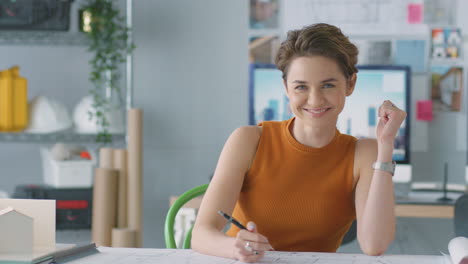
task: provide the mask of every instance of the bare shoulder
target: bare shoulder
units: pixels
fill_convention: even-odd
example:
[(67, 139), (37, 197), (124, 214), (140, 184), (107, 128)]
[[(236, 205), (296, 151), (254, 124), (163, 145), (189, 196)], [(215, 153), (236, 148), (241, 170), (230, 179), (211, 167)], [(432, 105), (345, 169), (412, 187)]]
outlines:
[(225, 152), (227, 156), (230, 163), (235, 160), (239, 161), (241, 167), (249, 168), (250, 165), (255, 155), (261, 134), (262, 130), (261, 127), (255, 126), (243, 126), (234, 130), (227, 141), (223, 149), (223, 155)]
[(248, 144), (252, 144), (253, 143), (258, 142), (259, 139), (261, 135), (262, 129), (262, 127), (254, 126), (242, 126), (234, 130), (230, 137), (233, 140), (238, 142), (239, 143), (243, 142)]
[(235, 129), (233, 133), (239, 133), (243, 135), (244, 136), (254, 137), (258, 137), (261, 135), (262, 127), (260, 126), (256, 126), (250, 125), (252, 126), (242, 126)]

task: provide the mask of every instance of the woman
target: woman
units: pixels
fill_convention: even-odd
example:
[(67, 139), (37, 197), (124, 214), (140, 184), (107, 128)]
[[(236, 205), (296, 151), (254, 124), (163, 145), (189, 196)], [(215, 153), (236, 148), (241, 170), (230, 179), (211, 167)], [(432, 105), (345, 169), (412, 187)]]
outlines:
[[(370, 255), (380, 255), (386, 250), (394, 238), (395, 227), (394, 203), (392, 178), (394, 166), (392, 155), (395, 135), (407, 114), (388, 101), (383, 102), (378, 113), (380, 119), (376, 131), (377, 139), (357, 139), (351, 136), (342, 134), (336, 128), (337, 119), (344, 106), (346, 97), (352, 94), (356, 81), (358, 50), (338, 28), (325, 24), (317, 24), (290, 32), (280, 47), (276, 58), (276, 65), (283, 73), (283, 82), (294, 117), (290, 120), (278, 122), (272, 121), (264, 122), (258, 126), (247, 126), (236, 129), (228, 139), (220, 156), (214, 176), (202, 202), (193, 232), (192, 245), (193, 249), (202, 253), (252, 262), (258, 261), (267, 250), (336, 252), (345, 234), (353, 221), (357, 219), (357, 238), (363, 253)], [(226, 223), (217, 213), (219, 209), (231, 215), (241, 222), (248, 223), (247, 230), (240, 230), (234, 226), (224, 235), (221, 230)]]

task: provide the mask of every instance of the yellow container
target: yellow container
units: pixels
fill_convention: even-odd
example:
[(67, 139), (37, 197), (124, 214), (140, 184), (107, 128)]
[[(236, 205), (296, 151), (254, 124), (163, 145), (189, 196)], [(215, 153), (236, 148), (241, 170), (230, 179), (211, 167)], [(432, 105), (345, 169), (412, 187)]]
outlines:
[(12, 131), (20, 131), (25, 129), (28, 124), (28, 107), (27, 84), (27, 80), (19, 75), (19, 66), (15, 66), (10, 69), (13, 80), (13, 124)]
[(25, 129), (28, 123), (28, 113), (27, 90), (27, 80), (19, 75), (19, 66), (15, 66), (7, 70), (0, 72), (0, 131), (5, 132), (21, 131), (21, 130)]
[(13, 110), (13, 79), (9, 70), (4, 71), (0, 72), (0, 131), (11, 131), (13, 128), (13, 121), (14, 117)]

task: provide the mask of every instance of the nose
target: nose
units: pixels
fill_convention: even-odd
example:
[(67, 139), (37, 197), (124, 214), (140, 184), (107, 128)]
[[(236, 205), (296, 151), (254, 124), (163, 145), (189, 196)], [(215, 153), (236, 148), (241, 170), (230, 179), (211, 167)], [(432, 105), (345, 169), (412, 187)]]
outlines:
[(309, 91), (307, 103), (312, 107), (319, 107), (323, 104), (324, 100), (324, 97), (322, 93), (321, 89), (313, 88), (309, 90)]

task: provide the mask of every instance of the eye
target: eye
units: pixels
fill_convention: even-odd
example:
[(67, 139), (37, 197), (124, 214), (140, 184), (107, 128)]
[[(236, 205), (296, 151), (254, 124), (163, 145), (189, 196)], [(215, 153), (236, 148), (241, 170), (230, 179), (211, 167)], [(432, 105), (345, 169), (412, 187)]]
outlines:
[(323, 88), (331, 88), (335, 87), (335, 85), (328, 83), (326, 84), (325, 85), (324, 83)]
[(297, 90), (305, 90), (308, 88), (304, 85), (299, 85), (294, 88)]

